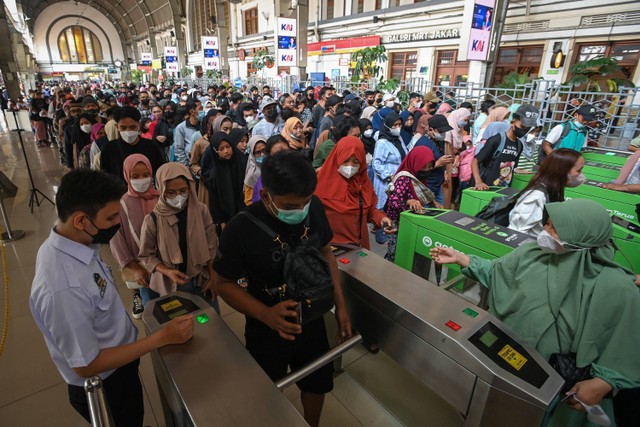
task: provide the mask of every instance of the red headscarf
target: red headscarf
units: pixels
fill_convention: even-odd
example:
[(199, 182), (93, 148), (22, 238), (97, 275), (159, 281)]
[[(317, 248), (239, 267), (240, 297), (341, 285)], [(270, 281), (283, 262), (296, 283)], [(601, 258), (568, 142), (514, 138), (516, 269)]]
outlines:
[[(326, 207), (341, 213), (359, 213), (359, 193), (362, 193), (363, 203), (363, 212), (367, 213), (371, 206), (377, 204), (377, 198), (374, 193), (372, 184), (367, 174), (366, 156), (363, 143), (358, 137), (348, 136), (339, 140), (335, 147), (329, 155), (323, 166), (318, 173), (318, 182), (316, 193)], [(340, 174), (338, 169), (352, 154), (360, 161), (360, 167), (357, 173), (351, 179), (347, 179)]]
[[(401, 163), (396, 173), (403, 171), (409, 172), (415, 177), (417, 177), (417, 173), (429, 163), (435, 161), (432, 150), (424, 146), (415, 146), (409, 153)], [(426, 185), (426, 182), (422, 183)]]

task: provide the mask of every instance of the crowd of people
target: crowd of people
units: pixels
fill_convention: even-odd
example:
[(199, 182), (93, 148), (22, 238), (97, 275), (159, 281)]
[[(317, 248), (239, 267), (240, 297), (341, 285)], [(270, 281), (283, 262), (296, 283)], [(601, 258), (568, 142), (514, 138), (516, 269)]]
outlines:
[[(370, 247), (370, 233), (379, 244), (387, 244), (386, 260), (394, 261), (401, 212), (408, 210), (419, 213), (428, 208), (456, 208), (466, 187), (481, 190), (510, 185), (515, 172), (535, 174), (510, 214), (510, 227), (565, 247), (601, 248), (607, 239), (569, 234), (563, 207), (564, 188), (582, 184), (584, 160), (580, 154), (594, 113), (592, 105), (578, 105), (569, 120), (550, 130), (540, 148), (536, 143), (542, 136), (538, 109), (533, 105), (496, 106), (493, 100), (482, 101), (477, 118), (472, 103), (457, 103), (454, 93), (411, 93), (406, 106), (393, 94), (367, 90), (362, 97), (347, 91), (339, 95), (332, 86), (310, 87), (274, 97), (269, 86), (235, 88), (222, 85), (206, 87), (139, 85), (102, 86), (94, 84), (39, 89), (32, 94), (28, 104), (37, 147), (57, 146), (67, 171), (56, 197), (59, 221), (42, 248), (33, 287), (31, 305), (53, 357), (69, 386), (72, 404), (87, 419), (88, 410), (77, 389), (88, 374), (115, 370), (131, 381), (141, 354), (165, 344), (189, 339), (194, 325), (189, 315), (171, 323), (168, 331), (150, 341), (136, 340), (130, 324), (122, 325), (123, 334), (107, 339), (65, 340), (74, 331), (56, 328), (62, 320), (50, 312), (54, 303), (69, 308), (68, 294), (76, 306), (67, 315), (76, 320), (96, 315), (78, 307), (83, 304), (103, 311), (115, 302), (103, 300), (105, 290), (115, 283), (92, 245), (109, 243), (123, 278), (133, 292), (133, 317), (141, 318), (146, 301), (179, 290), (203, 296), (218, 311), (218, 296), (246, 316), (247, 349), (274, 380), (322, 354), (329, 346), (322, 318), (300, 326), (296, 303), (271, 290), (283, 286), (282, 247), (309, 240), (331, 267), (339, 342), (353, 335), (329, 242)], [(332, 387), (330, 366), (299, 382), (306, 421), (318, 426), (324, 396)], [(578, 387), (574, 390), (583, 401), (595, 404), (612, 389), (640, 386), (638, 368), (617, 371), (604, 358), (601, 378), (611, 387)], [(493, 266), (443, 250), (432, 254), (439, 262), (456, 262), (498, 294), (511, 282), (489, 272)], [(78, 293), (76, 275), (67, 270), (66, 258), (73, 257), (99, 286), (89, 294)], [(631, 157), (623, 180), (607, 186), (626, 185), (624, 191), (638, 191), (640, 152)], [(580, 349), (577, 324), (583, 318), (579, 314), (563, 322), (563, 342)], [(53, 291), (46, 270), (55, 265), (65, 266)], [(613, 265), (610, 252), (598, 249), (598, 257), (583, 262)], [(499, 294), (501, 307), (492, 310), (508, 323), (506, 296)], [(275, 232), (282, 248), (253, 221), (253, 217)], [(124, 404), (118, 417), (141, 413)], [(598, 364), (597, 351), (578, 360)], [(542, 354), (554, 353), (553, 343), (546, 343)], [(622, 282), (631, 272), (615, 270)], [(599, 281), (589, 275), (589, 287), (597, 287)], [(575, 206), (566, 210), (585, 220)], [(538, 271), (529, 265), (521, 267), (530, 275)], [(598, 208), (587, 206), (597, 221)], [(573, 279), (565, 287), (584, 285)], [(593, 267), (599, 276), (609, 271)], [(93, 333), (83, 329), (83, 339)]]

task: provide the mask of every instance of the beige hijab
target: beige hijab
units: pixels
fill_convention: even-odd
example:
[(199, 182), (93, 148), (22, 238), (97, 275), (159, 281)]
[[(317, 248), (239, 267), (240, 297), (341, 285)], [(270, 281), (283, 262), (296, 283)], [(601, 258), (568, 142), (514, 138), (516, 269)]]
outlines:
[(283, 129), (281, 134), (288, 142), (291, 149), (296, 150), (300, 150), (306, 147), (306, 139), (304, 135), (298, 140), (294, 139), (292, 135), (293, 129), (297, 124), (302, 125), (302, 122), (296, 117), (291, 117), (286, 121)]
[(210, 259), (208, 244), (204, 225), (195, 188), (195, 183), (189, 170), (185, 165), (174, 162), (163, 164), (156, 172), (156, 184), (160, 197), (154, 211), (157, 216), (157, 244), (161, 259), (175, 266), (184, 262), (177, 237), (177, 233), (172, 232), (172, 227), (177, 221), (175, 217), (179, 210), (166, 203), (164, 194), (166, 183), (174, 178), (183, 177), (188, 181), (190, 189), (187, 207), (187, 234), (188, 250), (186, 274), (190, 277), (194, 277), (200, 274)]

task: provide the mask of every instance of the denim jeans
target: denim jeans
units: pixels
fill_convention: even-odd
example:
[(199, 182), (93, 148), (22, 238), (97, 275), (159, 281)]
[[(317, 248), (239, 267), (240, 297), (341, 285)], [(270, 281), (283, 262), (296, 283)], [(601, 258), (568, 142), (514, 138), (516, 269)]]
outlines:
[[(184, 285), (177, 285), (177, 291), (184, 292), (199, 296), (203, 298), (219, 315), (220, 313), (220, 309), (218, 300), (216, 296), (213, 300), (208, 292), (205, 296), (201, 291), (201, 287), (197, 285), (198, 277), (194, 277), (188, 282)], [(140, 288), (140, 292), (142, 299), (143, 305), (146, 305), (147, 302), (153, 299), (160, 297), (160, 294), (156, 292), (149, 288)]]

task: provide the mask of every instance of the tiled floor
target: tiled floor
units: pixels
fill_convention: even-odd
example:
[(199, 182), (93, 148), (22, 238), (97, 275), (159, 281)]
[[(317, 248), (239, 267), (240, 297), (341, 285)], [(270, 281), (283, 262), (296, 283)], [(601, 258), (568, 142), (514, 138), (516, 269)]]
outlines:
[[(4, 121), (0, 116), (0, 169), (20, 188), (17, 197), (5, 201), (12, 228), (24, 230), (27, 235), (20, 240), (5, 245), (7, 268), (9, 279), (9, 334), (0, 362), (0, 426), (61, 426), (70, 427), (87, 425), (68, 404), (66, 386), (52, 363), (41, 335), (31, 317), (28, 300), (37, 250), (49, 233), (55, 219), (55, 208), (46, 201), (31, 213), (28, 205), (30, 192), (25, 162), (15, 134), (7, 131)], [(410, 425), (447, 427), (461, 424), (450, 408), (397, 366), (383, 354), (372, 355), (362, 347), (356, 347), (342, 358), (346, 372), (337, 377), (335, 390), (327, 397), (321, 425), (326, 426), (389, 426)], [(36, 149), (31, 133), (25, 133), (24, 138), (27, 153), (37, 187), (52, 199), (63, 171), (58, 158), (57, 150), (50, 148)], [(140, 370), (145, 392), (145, 424), (151, 426), (165, 426), (158, 392), (149, 356), (144, 356)], [(222, 303), (222, 314), (229, 327), (243, 340), (244, 317)], [(294, 386), (283, 392), (300, 410), (299, 394)], [(119, 289), (126, 306), (131, 307), (131, 295), (121, 283)], [(373, 252), (383, 255), (387, 247), (375, 243), (372, 235)], [(112, 258), (106, 247), (103, 256), (108, 263)], [(335, 326), (328, 322), (330, 337), (335, 333)], [(6, 309), (0, 307), (0, 323)], [(143, 334), (143, 326), (138, 322), (139, 329)]]

